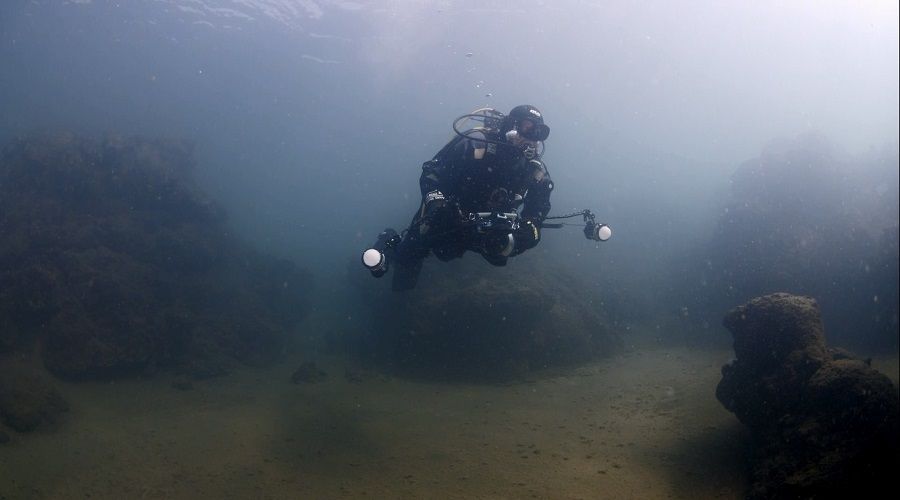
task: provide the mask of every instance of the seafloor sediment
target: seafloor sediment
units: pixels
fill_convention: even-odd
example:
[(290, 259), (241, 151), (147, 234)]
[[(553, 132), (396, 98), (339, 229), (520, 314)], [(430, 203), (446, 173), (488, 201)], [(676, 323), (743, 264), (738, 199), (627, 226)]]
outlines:
[[(271, 367), (245, 369), (222, 377), (195, 382), (192, 391), (173, 390), (166, 379), (65, 383), (61, 388), (73, 405), (64, 427), (54, 431), (13, 437), (13, 441), (0, 446), (0, 495), (9, 498), (267, 498), (434, 498), (437, 491), (442, 498), (653, 499), (743, 498), (748, 484), (747, 448), (750, 437), (738, 420), (713, 398), (721, 365), (731, 357), (731, 350), (637, 348), (578, 368), (542, 373), (540, 377), (502, 384), (444, 384), (371, 376), (360, 381), (346, 378), (344, 359), (318, 358), (329, 378), (315, 384), (293, 384), (289, 377), (305, 354)], [(874, 358), (873, 366), (897, 379), (898, 358)]]
[(744, 451), (747, 436), (737, 420), (713, 398), (721, 364), (731, 355), (728, 351), (634, 350), (577, 368), (541, 373), (537, 378), (499, 384), (453, 384), (411, 381), (372, 374), (361, 380), (346, 378), (343, 358), (319, 358), (319, 366), (330, 375), (318, 384), (291, 384), (291, 374), (303, 355), (271, 367), (246, 369), (218, 378), (194, 382), (192, 391), (173, 390), (165, 380), (128, 380), (113, 384), (90, 382), (63, 385), (62, 390), (73, 405), (64, 429), (17, 438), (0, 449), (0, 483), (7, 498), (261, 498), (521, 498), (569, 499), (584, 498), (742, 498), (746, 482)]

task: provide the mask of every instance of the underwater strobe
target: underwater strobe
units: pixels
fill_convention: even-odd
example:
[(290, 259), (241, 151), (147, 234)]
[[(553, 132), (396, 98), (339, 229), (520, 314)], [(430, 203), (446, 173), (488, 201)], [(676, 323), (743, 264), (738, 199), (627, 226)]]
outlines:
[[(608, 224), (596, 222), (594, 213), (587, 209), (560, 216), (550, 216), (545, 219), (565, 219), (579, 216), (583, 216), (584, 224), (583, 233), (587, 239), (595, 241), (606, 241), (610, 239), (612, 235), (612, 231)], [(564, 223), (544, 223), (542, 227), (559, 228), (565, 225)]]
[(603, 223), (587, 222), (584, 228), (584, 233), (587, 239), (598, 241), (606, 241), (612, 236), (612, 231), (610, 227)]
[(612, 230), (607, 224), (601, 223), (597, 223), (595, 220), (595, 215), (590, 210), (586, 209), (582, 211), (585, 224), (584, 230), (585, 237), (590, 240), (599, 241), (606, 241), (612, 236)]
[(400, 235), (394, 230), (389, 228), (380, 233), (375, 244), (371, 248), (367, 249), (363, 252), (361, 257), (363, 265), (376, 277), (381, 277), (388, 271), (391, 257), (393, 253), (394, 249), (401, 240)]

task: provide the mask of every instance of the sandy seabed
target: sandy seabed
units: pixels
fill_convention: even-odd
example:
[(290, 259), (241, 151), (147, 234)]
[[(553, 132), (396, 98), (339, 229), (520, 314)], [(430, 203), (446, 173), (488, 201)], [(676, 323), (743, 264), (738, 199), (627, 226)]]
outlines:
[[(713, 396), (722, 365), (731, 357), (730, 349), (642, 348), (585, 366), (535, 375), (534, 379), (499, 385), (438, 384), (372, 375), (359, 383), (347, 380), (341, 359), (317, 359), (330, 377), (317, 384), (292, 384), (289, 377), (302, 360), (286, 360), (272, 367), (241, 370), (229, 376), (195, 383), (190, 391), (172, 389), (170, 377), (109, 383), (64, 384), (60, 386), (72, 409), (56, 428), (14, 437), (0, 448), (0, 498), (129, 498), (243, 498), (266, 499), (311, 498), (517, 498), (571, 499), (742, 498), (747, 479), (747, 432)], [(896, 380), (897, 359), (875, 360), (874, 365)]]

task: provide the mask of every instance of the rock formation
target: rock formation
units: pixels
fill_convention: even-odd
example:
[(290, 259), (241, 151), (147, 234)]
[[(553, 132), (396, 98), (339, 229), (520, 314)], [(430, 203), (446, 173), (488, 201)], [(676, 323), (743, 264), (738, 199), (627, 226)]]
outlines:
[(223, 213), (191, 182), (192, 148), (187, 142), (110, 137), (98, 141), (68, 134), (30, 136), (11, 142), (0, 155), (0, 354), (38, 352), (49, 371), (66, 378), (111, 377), (154, 371), (156, 367), (173, 366), (197, 378), (222, 373), (235, 363), (260, 361), (278, 352), (284, 335), (302, 316), (309, 278), (290, 263), (260, 256), (231, 235)]
[[(372, 326), (361, 341), (367, 346), (361, 351), (377, 356), (380, 363), (396, 371), (417, 376), (481, 381), (506, 378), (549, 367), (584, 362), (598, 356), (608, 355), (620, 349), (622, 343), (618, 334), (607, 327), (602, 304), (578, 278), (545, 262), (535, 266), (521, 259), (504, 268), (492, 268), (473, 254), (459, 261), (447, 262), (427, 261), (417, 288), (407, 293), (390, 292), (387, 280), (373, 280), (367, 276), (360, 286), (365, 292)], [(362, 276), (358, 262), (354, 262), (357, 275)]]
[(757, 298), (729, 312), (723, 323), (733, 335), (736, 360), (722, 368), (723, 377), (715, 393), (720, 402), (752, 431), (754, 451), (749, 498), (870, 498), (874, 492), (896, 490), (893, 478), (898, 462), (898, 389), (888, 378), (843, 350), (827, 348), (818, 304), (811, 298), (780, 293)]

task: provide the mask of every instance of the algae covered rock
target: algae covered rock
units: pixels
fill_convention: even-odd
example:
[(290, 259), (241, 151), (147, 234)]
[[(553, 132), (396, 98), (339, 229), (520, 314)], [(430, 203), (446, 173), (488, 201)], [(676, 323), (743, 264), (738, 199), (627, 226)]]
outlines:
[(303, 316), (310, 277), (290, 263), (259, 255), (233, 236), (223, 212), (192, 182), (192, 145), (186, 141), (109, 137), (97, 140), (67, 134), (26, 136), (7, 145), (0, 157), (0, 351), (27, 351), (36, 340), (41, 342), (43, 361), (53, 373), (67, 378), (108, 377), (151, 371), (158, 366), (175, 366), (198, 377), (224, 373), (232, 364), (266, 359), (278, 352), (285, 334)]
[(606, 325), (602, 303), (588, 292), (588, 287), (577, 278), (562, 270), (528, 266), (519, 262), (501, 269), (492, 268), (473, 257), (450, 263), (427, 262), (417, 288), (409, 293), (395, 293), (374, 288), (387, 283), (364, 283), (372, 321), (366, 342), (368, 351), (378, 357), (381, 363), (397, 371), (418, 377), (462, 379), (478, 381), (519, 376), (535, 370), (584, 362), (596, 357), (612, 354), (621, 348), (621, 338)]
[(842, 349), (828, 349), (818, 307), (812, 298), (779, 293), (757, 298), (729, 312), (723, 321), (734, 337), (735, 360), (722, 368), (723, 377), (715, 393), (720, 402), (750, 428), (755, 446), (750, 498), (799, 498), (867, 496), (893, 487), (892, 475), (898, 464), (898, 389), (887, 377)]
[(898, 297), (898, 245), (900, 160), (895, 147), (854, 156), (842, 151), (826, 137), (813, 133), (769, 144), (757, 156), (737, 166), (730, 180), (730, 196), (723, 200), (711, 238), (671, 268), (672, 278), (678, 280), (673, 300), (697, 312), (693, 317), (714, 324), (725, 310), (777, 289), (816, 297), (832, 340), (862, 350), (897, 350), (900, 337), (900, 301)]
[(22, 360), (14, 359), (0, 359), (0, 418), (6, 425), (19, 432), (33, 431), (40, 426), (56, 422), (60, 414), (68, 410), (68, 405), (56, 388), (50, 378), (40, 370)]
[(321, 370), (315, 362), (311, 361), (308, 361), (301, 364), (293, 373), (291, 377), (291, 382), (295, 384), (304, 383), (317, 383), (327, 379), (327, 372)]

